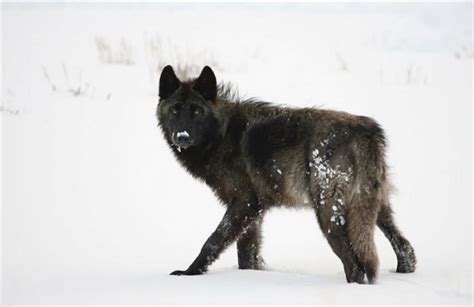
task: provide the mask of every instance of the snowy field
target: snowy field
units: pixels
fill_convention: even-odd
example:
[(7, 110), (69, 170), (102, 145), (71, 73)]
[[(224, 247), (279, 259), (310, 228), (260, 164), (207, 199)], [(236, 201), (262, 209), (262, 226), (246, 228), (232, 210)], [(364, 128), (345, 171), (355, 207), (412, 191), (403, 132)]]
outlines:
[[(265, 4), (231, 5), (149, 4), (145, 5), (107, 4), (2, 4), (2, 244), (2, 303), (7, 304), (422, 304), (472, 305), (472, 67), (473, 61), (472, 24), (472, 4), (407, 4), (335, 4), (275, 5)], [(195, 76), (206, 63), (214, 69), (219, 80), (233, 81), (243, 94), (295, 106), (319, 106), (374, 117), (384, 126), (389, 140), (388, 159), (397, 193), (391, 197), (398, 224), (415, 248), (419, 265), (415, 274), (395, 274), (396, 258), (387, 240), (377, 231), (376, 241), (381, 263), (377, 285), (346, 284), (342, 265), (320, 233), (313, 211), (275, 210), (265, 217), (263, 255), (267, 264), (267, 271), (237, 271), (237, 253), (233, 244), (210, 269), (208, 275), (189, 277), (168, 276), (171, 271), (188, 267), (225, 211), (207, 187), (191, 178), (174, 159), (157, 127), (155, 113), (159, 72), (164, 65), (173, 64), (180, 74)]]

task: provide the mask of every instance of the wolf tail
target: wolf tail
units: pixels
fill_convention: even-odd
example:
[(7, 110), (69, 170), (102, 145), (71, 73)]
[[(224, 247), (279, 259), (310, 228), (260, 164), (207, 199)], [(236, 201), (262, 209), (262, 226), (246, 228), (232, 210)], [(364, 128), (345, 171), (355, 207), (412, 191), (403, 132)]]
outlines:
[(408, 240), (402, 235), (400, 231), (397, 227), (394, 221), (393, 214), (392, 210), (389, 205), (383, 205), (380, 210), (377, 220), (377, 225), (381, 230), (390, 242), (395, 253), (397, 258), (397, 268), (396, 272), (401, 273), (409, 273), (415, 271), (417, 262), (415, 254), (414, 249)]

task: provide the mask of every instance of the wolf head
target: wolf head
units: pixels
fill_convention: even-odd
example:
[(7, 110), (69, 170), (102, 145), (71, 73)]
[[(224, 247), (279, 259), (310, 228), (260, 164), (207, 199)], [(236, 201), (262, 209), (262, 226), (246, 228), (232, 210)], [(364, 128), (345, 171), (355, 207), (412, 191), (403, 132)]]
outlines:
[(166, 138), (170, 144), (175, 146), (178, 150), (202, 146), (208, 142), (218, 133), (219, 127), (219, 122), (214, 110), (216, 105), (217, 87), (216, 78), (214, 73), (210, 67), (205, 66), (198, 78), (187, 82), (181, 82), (176, 76), (172, 67), (168, 65), (162, 71), (159, 84), (159, 102), (157, 112), (158, 119)]

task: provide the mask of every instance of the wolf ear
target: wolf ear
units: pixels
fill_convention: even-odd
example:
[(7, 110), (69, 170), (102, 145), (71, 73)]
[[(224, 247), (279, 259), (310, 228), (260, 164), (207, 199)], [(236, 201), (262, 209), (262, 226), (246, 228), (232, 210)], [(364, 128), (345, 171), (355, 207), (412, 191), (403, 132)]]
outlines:
[(159, 96), (161, 99), (165, 99), (169, 97), (180, 87), (181, 83), (177, 77), (176, 76), (173, 69), (170, 65), (167, 65), (163, 70), (160, 77), (159, 90)]
[(215, 75), (211, 68), (209, 66), (205, 66), (202, 71), (199, 77), (196, 80), (193, 89), (200, 93), (206, 100), (215, 101), (217, 93), (217, 83)]

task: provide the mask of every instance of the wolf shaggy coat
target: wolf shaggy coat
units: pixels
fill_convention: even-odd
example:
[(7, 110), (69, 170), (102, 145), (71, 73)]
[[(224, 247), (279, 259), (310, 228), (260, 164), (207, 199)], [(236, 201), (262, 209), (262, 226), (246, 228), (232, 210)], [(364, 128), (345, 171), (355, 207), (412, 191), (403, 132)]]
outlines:
[(414, 250), (395, 225), (389, 201), (390, 186), (385, 159), (385, 136), (380, 126), (371, 118), (315, 108), (297, 108), (281, 107), (255, 100), (242, 100), (226, 85), (217, 85), (216, 78), (212, 70), (206, 66), (198, 78), (182, 82), (176, 76), (170, 65), (163, 69), (160, 79), (157, 117), (164, 136), (179, 162), (195, 177), (206, 182), (226, 207), (226, 212), (216, 229), (204, 244), (198, 256), (186, 270), (173, 271), (172, 275), (201, 275), (228, 245), (237, 241), (239, 269), (263, 269), (263, 260), (260, 254), (262, 220), (268, 208), (281, 206), (296, 207), (304, 206), (314, 210), (321, 229), (331, 248), (342, 262), (347, 282), (365, 283), (365, 275), (369, 284), (376, 281), (379, 262), (374, 241), (374, 232), (376, 224), (389, 240), (397, 256), (397, 272), (414, 272), (416, 263)]

